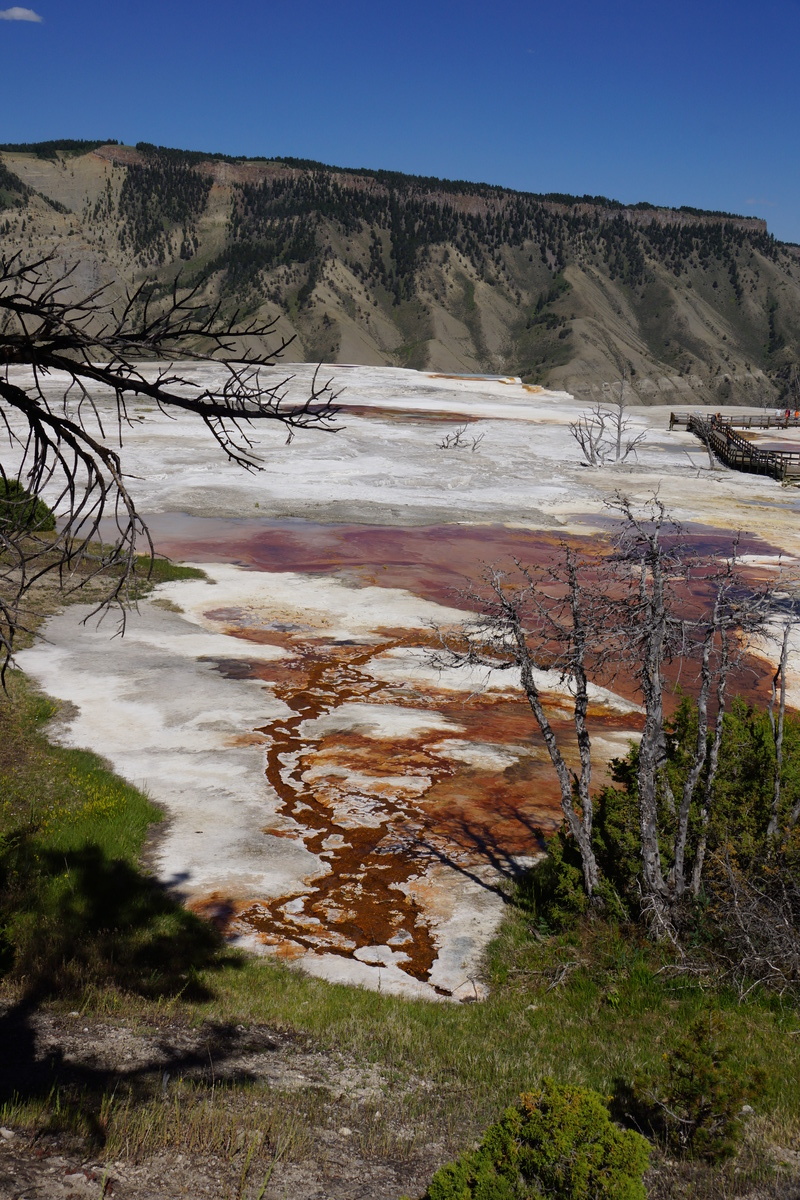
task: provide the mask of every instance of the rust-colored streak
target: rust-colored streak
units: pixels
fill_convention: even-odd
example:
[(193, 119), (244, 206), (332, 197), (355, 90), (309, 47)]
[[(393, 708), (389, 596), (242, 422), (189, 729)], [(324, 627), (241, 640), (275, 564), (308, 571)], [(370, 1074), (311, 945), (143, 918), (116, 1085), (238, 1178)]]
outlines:
[(309, 896), (260, 902), (239, 914), (239, 920), (257, 931), (267, 945), (293, 947), (349, 955), (364, 947), (389, 945), (406, 959), (396, 964), (415, 978), (426, 979), (436, 956), (436, 945), (424, 915), (402, 887), (425, 868), (417, 844), (423, 820), (413, 790), (409, 794), (408, 777), (438, 765), (415, 740), (395, 741), (386, 746), (348, 731), (310, 741), (301, 726), (349, 701), (378, 701), (386, 688), (359, 670), (377, 648), (294, 645), (298, 660), (289, 668), (283, 663), (259, 665), (258, 677), (270, 680), (293, 714), (264, 728), (271, 738), (266, 771), (268, 780), (282, 800), (286, 814), (297, 820), (297, 839), (330, 865), (330, 874), (316, 880)]
[[(525, 700), (511, 691), (467, 695), (408, 678), (400, 686), (379, 681), (369, 673), (369, 661), (397, 648), (425, 646), (425, 631), (382, 630), (379, 642), (367, 646), (329, 642), (321, 631), (291, 623), (303, 617), (288, 613), (286, 623), (254, 628), (251, 616), (232, 608), (211, 610), (205, 615), (238, 639), (283, 647), (289, 656), (273, 662), (228, 660), (217, 664), (226, 677), (262, 679), (291, 711), (254, 734), (242, 730), (240, 745), (262, 737), (267, 747), (267, 778), (281, 801), (280, 820), (264, 832), (297, 840), (329, 866), (328, 874), (314, 878), (304, 895), (262, 900), (235, 914), (219, 896), (208, 899), (209, 915), (225, 926), (244, 924), (277, 954), (291, 960), (309, 951), (351, 956), (375, 946), (389, 946), (397, 953), (396, 964), (416, 979), (427, 979), (437, 953), (436, 935), (418, 898), (425, 891), (417, 885), (431, 863), (444, 862), (460, 868), (489, 863), (507, 874), (516, 868), (515, 857), (532, 854), (540, 837), (560, 823), (560, 798), (555, 776)], [(197, 561), (232, 561), (262, 570), (341, 574), (363, 583), (402, 588), (430, 600), (466, 607), (458, 591), (480, 577), (480, 562), (520, 561), (533, 566), (554, 560), (561, 540), (556, 534), (505, 529), (445, 526), (422, 529), (313, 525), (304, 522), (226, 523), (189, 519), (187, 529), (158, 537), (158, 550)], [(451, 724), (446, 728), (421, 728), (412, 736), (390, 738), (340, 724), (313, 730), (306, 725), (352, 702), (434, 713)], [(639, 728), (639, 716), (592, 704), (589, 714), (592, 731), (624, 753), (626, 738)], [(569, 765), (577, 766), (577, 753), (566, 701), (553, 695), (547, 707)], [(701, 529), (697, 549), (712, 558), (729, 550), (731, 537)], [(748, 674), (736, 682), (744, 694), (761, 692), (768, 667), (752, 659)], [(635, 682), (630, 674), (607, 681), (615, 692), (635, 700)], [(607, 542), (574, 539), (581, 550), (599, 561)], [(603, 760), (596, 762), (595, 783), (600, 787), (609, 777)], [(696, 681), (685, 667), (681, 685), (690, 693)], [(753, 539), (739, 550), (764, 553), (764, 545)]]
[(450, 411), (427, 409), (394, 408), (387, 406), (360, 404), (354, 403), (337, 404), (337, 411), (342, 414), (406, 425), (415, 423), (430, 424), (468, 425), (480, 420), (479, 416)]
[[(450, 606), (470, 607), (463, 591), (480, 584), (485, 563), (509, 568), (515, 559), (531, 568), (556, 561), (564, 538), (560, 532), (514, 529), (493, 525), (479, 526), (439, 525), (410, 528), (365, 525), (319, 524), (303, 521), (222, 520), (183, 516), (152, 517), (148, 522), (159, 552), (181, 560), (234, 563), (266, 571), (285, 571), (335, 575), (345, 573), (353, 582), (406, 589), (426, 599)], [(714, 558), (730, 553), (734, 535), (697, 525), (686, 534), (692, 549), (698, 555)], [(609, 536), (570, 536), (569, 543), (589, 558), (598, 558), (610, 549), (610, 538), (620, 525), (617, 520), (592, 518), (593, 524), (605, 524)], [(757, 537), (745, 534), (738, 542), (738, 554), (776, 554), (780, 553)]]
[[(227, 624), (224, 632), (250, 642), (278, 644), (292, 653), (291, 659), (249, 664), (232, 659), (219, 665), (225, 675), (248, 675), (267, 681), (292, 712), (261, 730), (269, 740), (266, 775), (282, 802), (282, 816), (297, 822), (293, 829), (266, 827), (265, 832), (295, 839), (329, 864), (329, 874), (315, 880), (306, 896), (259, 901), (236, 917), (282, 956), (295, 957), (307, 950), (349, 956), (367, 947), (388, 945), (407, 958), (396, 965), (417, 979), (426, 979), (436, 956), (436, 939), (409, 885), (434, 861), (463, 868), (489, 863), (507, 875), (517, 869), (515, 859), (538, 849), (541, 834), (554, 830), (560, 821), (559, 794), (553, 772), (539, 739), (533, 736), (530, 713), (522, 699), (499, 693), (468, 695), (418, 685), (399, 688), (375, 680), (366, 669), (371, 659), (393, 649), (424, 644), (427, 636), (422, 631), (396, 631), (370, 647), (332, 644), (301, 634)], [(406, 738), (370, 736), (354, 728), (337, 728), (315, 738), (306, 724), (353, 701), (377, 706), (392, 705), (445, 717), (450, 726), (428, 730)], [(452, 743), (506, 752), (506, 766), (471, 765), (452, 757)], [(607, 732), (635, 732), (638, 720), (595, 706), (591, 716)], [(564, 741), (567, 761), (578, 761), (571, 727), (556, 697), (549, 706), (551, 720)], [(217, 616), (231, 622), (234, 610), (217, 610)]]

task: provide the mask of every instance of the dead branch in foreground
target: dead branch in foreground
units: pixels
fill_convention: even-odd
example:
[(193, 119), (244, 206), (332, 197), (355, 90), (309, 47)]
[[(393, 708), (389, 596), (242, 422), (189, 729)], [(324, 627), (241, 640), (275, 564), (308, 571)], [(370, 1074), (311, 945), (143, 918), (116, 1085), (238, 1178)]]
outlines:
[[(54, 256), (28, 262), (20, 254), (0, 260), (0, 429), (8, 444), (7, 466), (0, 462), (0, 659), (4, 673), (24, 623), (23, 602), (31, 587), (45, 575), (56, 572), (60, 586), (81, 586), (115, 568), (99, 607), (117, 606), (122, 628), (139, 546), (152, 555), (152, 544), (127, 483), (120, 454), (131, 400), (147, 400), (167, 416), (187, 411), (201, 419), (228, 459), (248, 470), (260, 470), (251, 431), (259, 422), (277, 422), (287, 430), (287, 442), (299, 429), (335, 429), (336, 405), (330, 381), (314, 376), (308, 395), (298, 404), (288, 400), (289, 375), (276, 382), (262, 373), (275, 365), (293, 339), (281, 339), (268, 351), (265, 341), (276, 338), (276, 321), (241, 320), (238, 313), (226, 314), (220, 304), (207, 304), (196, 289), (181, 289), (177, 280), (165, 298), (149, 283), (115, 301), (104, 287), (84, 295), (75, 292), (71, 270), (58, 269)], [(30, 498), (46, 493), (59, 521), (54, 533), (46, 532), (40, 520), (30, 518)], [(63, 393), (55, 403), (45, 385), (56, 373), (64, 379)], [(213, 374), (190, 369), (199, 363), (215, 366)]]

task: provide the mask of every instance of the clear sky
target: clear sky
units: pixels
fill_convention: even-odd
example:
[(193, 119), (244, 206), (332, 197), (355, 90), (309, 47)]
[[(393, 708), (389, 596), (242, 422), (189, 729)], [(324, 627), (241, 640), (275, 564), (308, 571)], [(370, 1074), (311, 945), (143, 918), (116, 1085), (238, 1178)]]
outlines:
[(326, 0), (193, 0), (28, 0), (33, 6), (1, 10), (0, 141), (33, 141), (59, 137), (112, 138), (247, 155), (293, 155), (345, 166), (367, 166), (496, 183), (532, 191), (602, 194), (622, 200), (693, 206), (764, 216), (777, 237), (800, 242), (800, 65), (800, 0), (636, 0), (482, 0)]

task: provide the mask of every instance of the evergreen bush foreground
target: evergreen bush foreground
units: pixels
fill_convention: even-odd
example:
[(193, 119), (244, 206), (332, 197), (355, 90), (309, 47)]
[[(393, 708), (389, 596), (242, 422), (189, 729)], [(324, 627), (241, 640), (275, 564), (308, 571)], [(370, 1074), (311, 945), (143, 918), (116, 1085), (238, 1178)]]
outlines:
[(671, 1152), (715, 1164), (734, 1156), (740, 1145), (744, 1130), (744, 1118), (750, 1110), (745, 1101), (761, 1098), (765, 1076), (759, 1069), (746, 1074), (736, 1057), (734, 1044), (724, 1040), (719, 1015), (710, 1014), (693, 1022), (686, 1036), (664, 1058), (665, 1068), (662, 1074), (638, 1075), (630, 1089), (625, 1083), (618, 1084), (615, 1105), (618, 1114), (641, 1129)]
[(648, 1165), (649, 1145), (637, 1132), (619, 1130), (612, 1122), (602, 1097), (590, 1089), (559, 1086), (547, 1079), (538, 1090), (524, 1094), (487, 1131), (479, 1147), (440, 1169), (432, 1180), (423, 1200), (616, 1200), (646, 1200), (643, 1175)]
[(55, 516), (45, 502), (26, 490), (17, 480), (0, 477), (0, 531), (9, 529), (17, 531), (34, 532), (52, 532), (55, 528)]
[[(423, 1200), (645, 1200), (644, 1173), (649, 1165), (650, 1145), (642, 1133), (616, 1126), (602, 1096), (592, 1089), (562, 1086), (547, 1078), (538, 1090), (524, 1094), (486, 1132), (479, 1146), (441, 1168), (434, 1176)], [(710, 1014), (693, 1022), (686, 1036), (663, 1057), (664, 1069), (638, 1074), (632, 1083), (618, 1080), (613, 1101), (614, 1114), (623, 1124), (635, 1126), (666, 1152), (716, 1165), (734, 1156), (741, 1144), (748, 1107), (744, 1101), (759, 1098), (763, 1090), (764, 1072), (746, 1073), (736, 1061), (734, 1045), (725, 1041), (718, 1015)]]
[[(705, 778), (699, 778), (689, 813), (688, 863), (703, 850), (705, 870), (697, 897), (686, 896), (674, 913), (674, 934), (680, 961), (732, 987), (744, 998), (759, 987), (796, 1003), (800, 998), (800, 825), (789, 820), (800, 801), (800, 717), (786, 713), (780, 781), (779, 825), (774, 835), (768, 829), (777, 766), (769, 712), (737, 697), (724, 718), (711, 815), (704, 800)], [(612, 763), (612, 784), (596, 795), (592, 842), (602, 878), (594, 904), (586, 894), (577, 847), (564, 827), (545, 842), (548, 854), (521, 888), (520, 900), (532, 912), (540, 934), (568, 930), (584, 917), (609, 920), (648, 938), (647, 913), (642, 909), (639, 844), (638, 747), (632, 746), (627, 756)], [(686, 752), (697, 736), (697, 705), (687, 697), (667, 726), (665, 776), (670, 786), (659, 794), (659, 816), (668, 835), (676, 819), (670, 798), (682, 789)], [(661, 865), (666, 876), (674, 866), (667, 837), (661, 845)]]

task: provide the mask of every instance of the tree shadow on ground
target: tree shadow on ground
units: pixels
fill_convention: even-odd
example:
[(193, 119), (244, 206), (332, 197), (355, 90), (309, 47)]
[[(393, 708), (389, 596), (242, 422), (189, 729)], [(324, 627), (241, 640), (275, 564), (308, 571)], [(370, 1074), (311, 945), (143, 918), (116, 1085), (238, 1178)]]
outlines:
[[(508, 803), (497, 803), (492, 811), (491, 819), (474, 820), (462, 815), (453, 815), (440, 827), (446, 836), (435, 839), (422, 835), (415, 843), (415, 851), (451, 868), (483, 889), (496, 895), (506, 903), (514, 902), (508, 885), (521, 883), (531, 871), (530, 857), (544, 853), (545, 835), (536, 819)], [(524, 855), (511, 851), (508, 846), (521, 840), (528, 849)], [(491, 868), (491, 878), (481, 871), (475, 860)]]
[(180, 1048), (160, 1045), (151, 1060), (126, 1069), (91, 1065), (91, 1053), (66, 1056), (62, 1046), (42, 1052), (38, 1028), (41, 1008), (53, 1000), (79, 1005), (88, 988), (106, 988), (152, 1000), (179, 997), (194, 1001), (211, 1000), (213, 993), (207, 981), (208, 974), (241, 963), (241, 956), (226, 947), (216, 927), (187, 910), (155, 880), (125, 861), (108, 857), (98, 845), (89, 844), (62, 854), (38, 847), (34, 830), (20, 830), (0, 843), (0, 931), (2, 966), (16, 998), (0, 1016), (0, 1102), (43, 1100), (57, 1091), (61, 1106), (80, 1105), (83, 1127), (95, 1143), (103, 1140), (99, 1114), (103, 1097), (122, 1085), (128, 1095), (151, 1094), (165, 1073), (176, 1075), (216, 1063), (241, 1050), (241, 1036), (229, 1026), (207, 1026), (197, 1045)]

